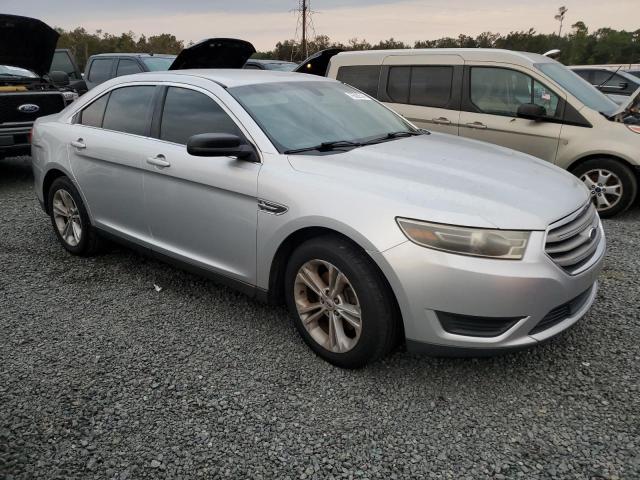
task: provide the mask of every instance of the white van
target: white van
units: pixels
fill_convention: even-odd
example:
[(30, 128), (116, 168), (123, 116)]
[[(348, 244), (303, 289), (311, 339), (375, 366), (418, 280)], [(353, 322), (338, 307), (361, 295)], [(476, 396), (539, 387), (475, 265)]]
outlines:
[(619, 106), (563, 65), (549, 58), (537, 54), (494, 49), (411, 49), (352, 52), (343, 52), (331, 57), (326, 74), (353, 86), (385, 103), (417, 125), (427, 129), (498, 144), (542, 158), (570, 171), (582, 179), (589, 188), (601, 216), (609, 217), (627, 209), (635, 200), (640, 169), (640, 120), (638, 92), (625, 105)]

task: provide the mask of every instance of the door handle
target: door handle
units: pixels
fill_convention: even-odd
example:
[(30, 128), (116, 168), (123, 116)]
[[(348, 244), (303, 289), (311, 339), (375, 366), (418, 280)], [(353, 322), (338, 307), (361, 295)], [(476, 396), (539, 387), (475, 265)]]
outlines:
[(451, 122), (448, 118), (442, 117), (437, 117), (439, 118), (435, 118), (431, 119), (431, 122), (435, 124), (444, 125), (449, 125), (452, 123)]
[(477, 122), (467, 123), (465, 124), (467, 127), (475, 129), (487, 129), (487, 127), (485, 124), (475, 121)]
[(160, 154), (153, 157), (148, 157), (146, 160), (147, 163), (161, 168), (166, 168), (170, 166), (172, 164), (166, 160), (164, 155)]
[(71, 146), (72, 146), (78, 149), (86, 149), (86, 144), (85, 144), (83, 139), (81, 138), (78, 139), (70, 142)]

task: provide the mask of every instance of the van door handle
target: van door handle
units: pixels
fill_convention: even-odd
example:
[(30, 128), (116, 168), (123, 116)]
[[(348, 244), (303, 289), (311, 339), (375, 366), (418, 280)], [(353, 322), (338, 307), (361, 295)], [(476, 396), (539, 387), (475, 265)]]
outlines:
[(70, 145), (78, 149), (86, 149), (86, 144), (85, 144), (83, 139), (81, 138), (78, 139), (70, 142)]
[(431, 119), (431, 122), (435, 124), (444, 125), (449, 125), (452, 123), (451, 122), (448, 118), (442, 117), (437, 117), (439, 118), (435, 118)]
[(467, 123), (465, 124), (467, 127), (475, 129), (487, 129), (487, 126), (481, 122), (475, 121), (477, 122)]
[(161, 168), (166, 168), (170, 166), (172, 164), (166, 160), (164, 155), (160, 154), (159, 154), (154, 157), (148, 157), (146, 160), (147, 163)]

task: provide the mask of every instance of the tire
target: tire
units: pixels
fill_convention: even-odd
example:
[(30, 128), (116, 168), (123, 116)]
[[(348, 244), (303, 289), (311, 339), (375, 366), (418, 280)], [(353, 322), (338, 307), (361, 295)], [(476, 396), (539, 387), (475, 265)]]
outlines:
[[(68, 252), (80, 256), (91, 256), (99, 251), (101, 242), (95, 229), (92, 225), (79, 193), (68, 177), (63, 176), (54, 180), (47, 193), (49, 213), (54, 231), (59, 241)], [(65, 214), (71, 216), (74, 223), (80, 226), (79, 230), (72, 225), (67, 231), (63, 228), (70, 222), (67, 215), (65, 222)]]
[[(285, 273), (285, 297), (288, 310), (300, 335), (311, 349), (322, 358), (339, 367), (351, 369), (362, 367), (388, 354), (398, 342), (401, 330), (400, 319), (392, 292), (378, 268), (366, 254), (346, 239), (331, 234), (311, 239), (300, 245), (291, 255)], [(319, 285), (325, 286), (336, 285), (336, 295), (319, 297), (309, 285), (310, 280), (316, 291)], [(314, 310), (299, 312), (299, 308), (315, 306)], [(338, 282), (328, 282), (332, 271)], [(360, 313), (358, 329), (353, 326), (357, 324), (356, 310)], [(330, 331), (330, 324), (337, 326)], [(344, 274), (346, 281), (338, 273)], [(332, 314), (335, 321), (331, 322)]]
[[(582, 180), (592, 193), (592, 198), (600, 216), (605, 219), (614, 216), (628, 209), (633, 203), (637, 194), (637, 179), (633, 171), (624, 164), (617, 160), (612, 158), (601, 157), (588, 160), (572, 170), (573, 174)], [(616, 191), (619, 195), (607, 193)]]

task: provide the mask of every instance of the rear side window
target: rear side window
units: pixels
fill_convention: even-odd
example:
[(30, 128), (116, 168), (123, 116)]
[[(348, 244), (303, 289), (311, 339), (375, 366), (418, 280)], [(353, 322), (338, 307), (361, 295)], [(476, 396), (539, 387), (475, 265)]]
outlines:
[(66, 51), (58, 51), (54, 53), (54, 54), (50, 70), (53, 71), (61, 71), (67, 73), (67, 74), (71, 80), (79, 80), (77, 73), (76, 75), (76, 70), (68, 54)]
[(93, 102), (83, 110), (82, 109), (79, 124), (95, 127), (102, 127), (103, 118), (109, 94), (105, 94)]
[(161, 122), (160, 139), (180, 144), (186, 144), (189, 137), (202, 133), (225, 133), (242, 136), (241, 132), (235, 123), (223, 109), (213, 100), (205, 94), (193, 90), (177, 87), (170, 87), (167, 92)]
[(105, 111), (103, 123), (103, 128), (121, 132), (139, 135), (145, 135), (149, 121), (149, 116), (155, 87), (151, 86), (134, 86), (120, 88), (112, 91)]
[(343, 66), (339, 68), (336, 76), (337, 80), (352, 86), (377, 99), (379, 76), (380, 76), (381, 66), (377, 65), (359, 65), (357, 66)]
[(142, 71), (140, 67), (136, 61), (131, 59), (120, 59), (118, 64), (116, 76), (120, 76), (125, 75), (139, 73)]
[(101, 83), (111, 78), (111, 72), (114, 61), (114, 59), (102, 59), (98, 58), (93, 60), (90, 66), (90, 70), (88, 76), (88, 81), (95, 83)]
[(389, 69), (387, 85), (387, 95), (396, 103), (442, 108), (446, 108), (450, 102), (452, 93), (453, 67), (447, 66), (394, 66)]
[(585, 80), (591, 83), (592, 79), (592, 71), (588, 70), (573, 70), (576, 74)]

